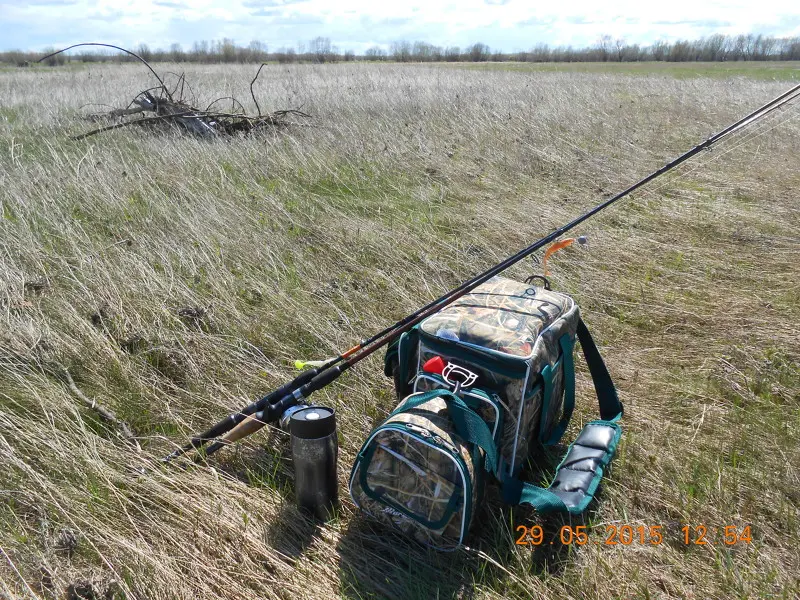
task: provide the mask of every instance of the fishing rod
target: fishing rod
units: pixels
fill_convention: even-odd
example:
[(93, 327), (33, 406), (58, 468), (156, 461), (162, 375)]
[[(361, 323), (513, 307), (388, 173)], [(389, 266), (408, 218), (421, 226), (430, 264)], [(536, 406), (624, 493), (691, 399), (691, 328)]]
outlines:
[(395, 340), (426, 318), (467, 294), (475, 288), (565, 234), (593, 216), (657, 178), (672, 170), (701, 152), (800, 96), (800, 83), (659, 168), (637, 182), (513, 255), (462, 284), (336, 357), (312, 364), (313, 368), (302, 372), (297, 377), (236, 413), (232, 414), (197, 436), (165, 458), (167, 462), (216, 439), (204, 452), (205, 457), (258, 430), (268, 423), (279, 418), (283, 412), (334, 381), (344, 372), (379, 349)]

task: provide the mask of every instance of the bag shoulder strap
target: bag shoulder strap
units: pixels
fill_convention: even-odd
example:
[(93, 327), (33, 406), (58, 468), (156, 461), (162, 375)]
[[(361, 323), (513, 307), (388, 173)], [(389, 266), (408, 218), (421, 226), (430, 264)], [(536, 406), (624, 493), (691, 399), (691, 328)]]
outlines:
[[(591, 422), (586, 425), (557, 468), (555, 478), (547, 489), (509, 476), (504, 479), (502, 490), (504, 501), (510, 504), (528, 504), (543, 513), (556, 511), (581, 514), (591, 501), (604, 473), (605, 468), (614, 456), (622, 431), (617, 421), (623, 416), (623, 408), (607, 368), (585, 323), (580, 319), (577, 329), (577, 335), (592, 378), (599, 406), (601, 420)], [(566, 426), (563, 417), (559, 427)], [(565, 373), (566, 378), (575, 374)]]
[(589, 369), (599, 404), (601, 419), (616, 422), (623, 416), (624, 411), (612, 379), (608, 370), (590, 333), (584, 322), (580, 318), (577, 329), (577, 334), (583, 354)]

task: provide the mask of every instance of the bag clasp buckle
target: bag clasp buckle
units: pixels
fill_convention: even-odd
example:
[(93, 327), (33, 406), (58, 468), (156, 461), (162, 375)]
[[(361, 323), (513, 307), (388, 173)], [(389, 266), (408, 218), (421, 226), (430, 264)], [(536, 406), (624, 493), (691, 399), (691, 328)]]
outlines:
[(464, 388), (468, 388), (475, 384), (478, 378), (477, 374), (467, 369), (452, 362), (448, 362), (443, 371), (442, 374), (443, 379), (449, 384), (457, 389)]

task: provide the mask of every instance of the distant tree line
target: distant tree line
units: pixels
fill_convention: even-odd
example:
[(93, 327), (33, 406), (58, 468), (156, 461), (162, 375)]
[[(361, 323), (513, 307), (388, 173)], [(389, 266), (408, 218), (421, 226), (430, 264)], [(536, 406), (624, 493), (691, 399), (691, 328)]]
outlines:
[[(356, 61), (433, 62), (486, 62), (490, 61), (547, 62), (625, 62), (648, 61), (686, 62), (697, 61), (729, 61), (800, 60), (800, 37), (782, 38), (754, 34), (731, 36), (716, 34), (698, 40), (658, 41), (648, 46), (627, 43), (622, 39), (602, 36), (595, 45), (581, 48), (536, 44), (530, 50), (507, 53), (493, 50), (484, 43), (475, 43), (465, 48), (439, 46), (425, 42), (396, 41), (387, 47), (373, 46), (360, 55), (350, 50), (341, 51), (326, 37), (317, 37), (309, 42), (271, 50), (264, 42), (252, 41), (246, 46), (238, 46), (230, 39), (196, 42), (188, 50), (174, 43), (167, 49), (153, 49), (143, 44), (133, 50), (149, 62), (241, 63), (273, 62), (284, 63), (322, 63)], [(112, 52), (73, 51), (49, 58), (45, 63), (54, 66), (71, 62), (132, 61), (132, 57)], [(0, 62), (23, 66), (54, 50), (40, 53), (9, 51), (0, 53)]]

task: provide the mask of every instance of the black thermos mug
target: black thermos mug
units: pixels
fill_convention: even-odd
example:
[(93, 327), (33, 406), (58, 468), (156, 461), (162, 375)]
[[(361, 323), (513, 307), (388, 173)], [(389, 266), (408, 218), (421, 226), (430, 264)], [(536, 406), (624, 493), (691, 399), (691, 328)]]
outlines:
[(297, 507), (323, 521), (331, 517), (338, 500), (337, 462), (338, 448), (335, 413), (334, 409), (318, 406), (297, 408), (289, 417), (289, 427), (291, 439), (291, 451), (295, 477), (295, 491)]

